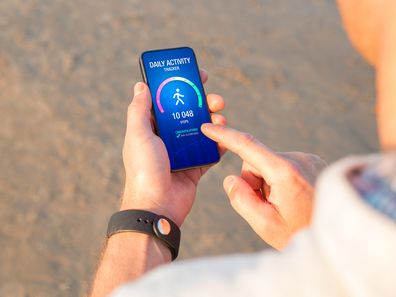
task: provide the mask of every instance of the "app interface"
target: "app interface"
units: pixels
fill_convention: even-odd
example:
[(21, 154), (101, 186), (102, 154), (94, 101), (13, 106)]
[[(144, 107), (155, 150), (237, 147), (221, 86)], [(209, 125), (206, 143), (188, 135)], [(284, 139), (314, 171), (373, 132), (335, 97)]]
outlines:
[(142, 62), (145, 70), (146, 78), (148, 84), (151, 92), (158, 133), (164, 142), (166, 146), (170, 160), (172, 170), (176, 170), (191, 167), (214, 163), (219, 160), (219, 154), (217, 144), (201, 133), (200, 127), (203, 123), (210, 122), (210, 116), (194, 53), (191, 48), (178, 48), (176, 49), (162, 50), (145, 52), (142, 56)]

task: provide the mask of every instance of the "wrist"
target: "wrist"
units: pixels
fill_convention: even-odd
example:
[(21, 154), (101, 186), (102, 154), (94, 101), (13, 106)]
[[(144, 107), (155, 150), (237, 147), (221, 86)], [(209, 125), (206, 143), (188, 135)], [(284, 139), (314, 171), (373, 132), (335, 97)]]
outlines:
[[(165, 207), (163, 207), (158, 203), (153, 203), (153, 198), (149, 199), (149, 198), (136, 197), (136, 195), (133, 195), (125, 188), (124, 192), (121, 198), (120, 211), (134, 209), (139, 210), (143, 210), (167, 217), (177, 224), (180, 229), (182, 221), (170, 210)], [(164, 197), (159, 197), (158, 201), (159, 200)]]
[(180, 238), (181, 236), (179, 227), (169, 218), (146, 210), (129, 209), (114, 213), (110, 219), (107, 230), (107, 237), (110, 237), (119, 233), (128, 232), (134, 232), (143, 233), (152, 236), (169, 249), (173, 260), (177, 258), (180, 244)]
[(107, 241), (107, 250), (109, 257), (113, 257), (119, 259), (121, 255), (125, 255), (126, 250), (131, 251), (129, 250), (134, 249), (133, 256), (136, 259), (140, 259), (141, 269), (143, 272), (148, 270), (153, 267), (166, 263), (171, 262), (172, 259), (170, 250), (162, 243), (154, 237), (147, 234), (135, 232), (123, 232), (112, 235)]

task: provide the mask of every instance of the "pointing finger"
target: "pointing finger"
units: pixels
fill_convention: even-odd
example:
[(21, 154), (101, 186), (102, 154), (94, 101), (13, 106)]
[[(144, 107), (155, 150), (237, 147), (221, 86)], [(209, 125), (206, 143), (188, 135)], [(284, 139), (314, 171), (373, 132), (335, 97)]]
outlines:
[(272, 183), (279, 172), (284, 172), (288, 163), (279, 157), (256, 139), (252, 135), (229, 128), (218, 125), (215, 125), (208, 123), (201, 125), (201, 130), (205, 135), (218, 143), (227, 149), (237, 154), (245, 161), (258, 170), (259, 170), (263, 177), (268, 183)]

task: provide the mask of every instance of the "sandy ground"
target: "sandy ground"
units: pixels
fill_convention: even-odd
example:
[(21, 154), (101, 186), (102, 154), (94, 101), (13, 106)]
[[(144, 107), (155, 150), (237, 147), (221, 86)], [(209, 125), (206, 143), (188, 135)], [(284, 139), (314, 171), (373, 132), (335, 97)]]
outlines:
[[(227, 100), (226, 114), (230, 125), (252, 133), (276, 151), (300, 150), (317, 153), (330, 162), (348, 154), (365, 153), (377, 150), (375, 131), (373, 70), (363, 62), (348, 43), (332, 0), (255, 0), (151, 1), (1, 0), (0, 5), (0, 216), (0, 296), (16, 297), (37, 296), (84, 296), (96, 264), (109, 215), (116, 209), (123, 182), (121, 155), (125, 123), (126, 108), (130, 100), (131, 87), (140, 77), (138, 58), (140, 52), (149, 49), (189, 45), (195, 49), (201, 66), (209, 70), (210, 78), (205, 90), (222, 94)], [(195, 206), (184, 226), (180, 260), (199, 256), (258, 251), (267, 247), (232, 210), (222, 190), (222, 180), (228, 174), (238, 172), (241, 161), (230, 153), (203, 178)]]

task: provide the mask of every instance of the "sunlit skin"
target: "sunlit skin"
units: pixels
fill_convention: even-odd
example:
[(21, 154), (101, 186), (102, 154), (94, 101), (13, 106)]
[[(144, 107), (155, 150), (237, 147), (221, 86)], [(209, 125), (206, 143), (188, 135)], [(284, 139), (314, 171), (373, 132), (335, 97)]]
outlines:
[(377, 114), (378, 133), (381, 146), (383, 150), (387, 151), (396, 149), (396, 46), (396, 1), (392, 0), (338, 0), (338, 3), (344, 26), (353, 44), (363, 57), (376, 68), (377, 104), (376, 108)]
[[(315, 179), (325, 164), (318, 156), (298, 152), (286, 153), (275, 153), (249, 134), (225, 127), (226, 120), (223, 116), (212, 113), (220, 111), (225, 107), (223, 97), (216, 95), (208, 95), (208, 102), (214, 125), (209, 124), (202, 126), (202, 132), (219, 143), (222, 153), (227, 149), (240, 156), (243, 161), (240, 175), (234, 175), (226, 177), (223, 185), (233, 207), (250, 225), (262, 239), (277, 249), (283, 249), (296, 231), (310, 224)], [(128, 112), (128, 121), (123, 154), (126, 176), (125, 191), (122, 200), (121, 209), (143, 209), (168, 216), (180, 226), (193, 205), (198, 181), (207, 169), (197, 169), (170, 174), (164, 143), (152, 132), (151, 117), (151, 100), (147, 87), (139, 82), (135, 87), (135, 94)], [(343, 22), (352, 42), (359, 52), (376, 68), (377, 88), (377, 116), (379, 137), (382, 149), (387, 151), (396, 149), (396, 0), (338, 0)], [(170, 262), (171, 258), (169, 250), (151, 236), (137, 233), (120, 233), (111, 237), (108, 241), (92, 287), (91, 297), (103, 297), (108, 295), (113, 289), (126, 282), (134, 280), (157, 266)], [(207, 81), (207, 73), (201, 72), (202, 81)]]
[(338, 6), (344, 25), (344, 27), (353, 45), (368, 62), (374, 65), (376, 64), (379, 49), (380, 31), (383, 25), (384, 17), (383, 19), (384, 5), (393, 0), (338, 0)]

